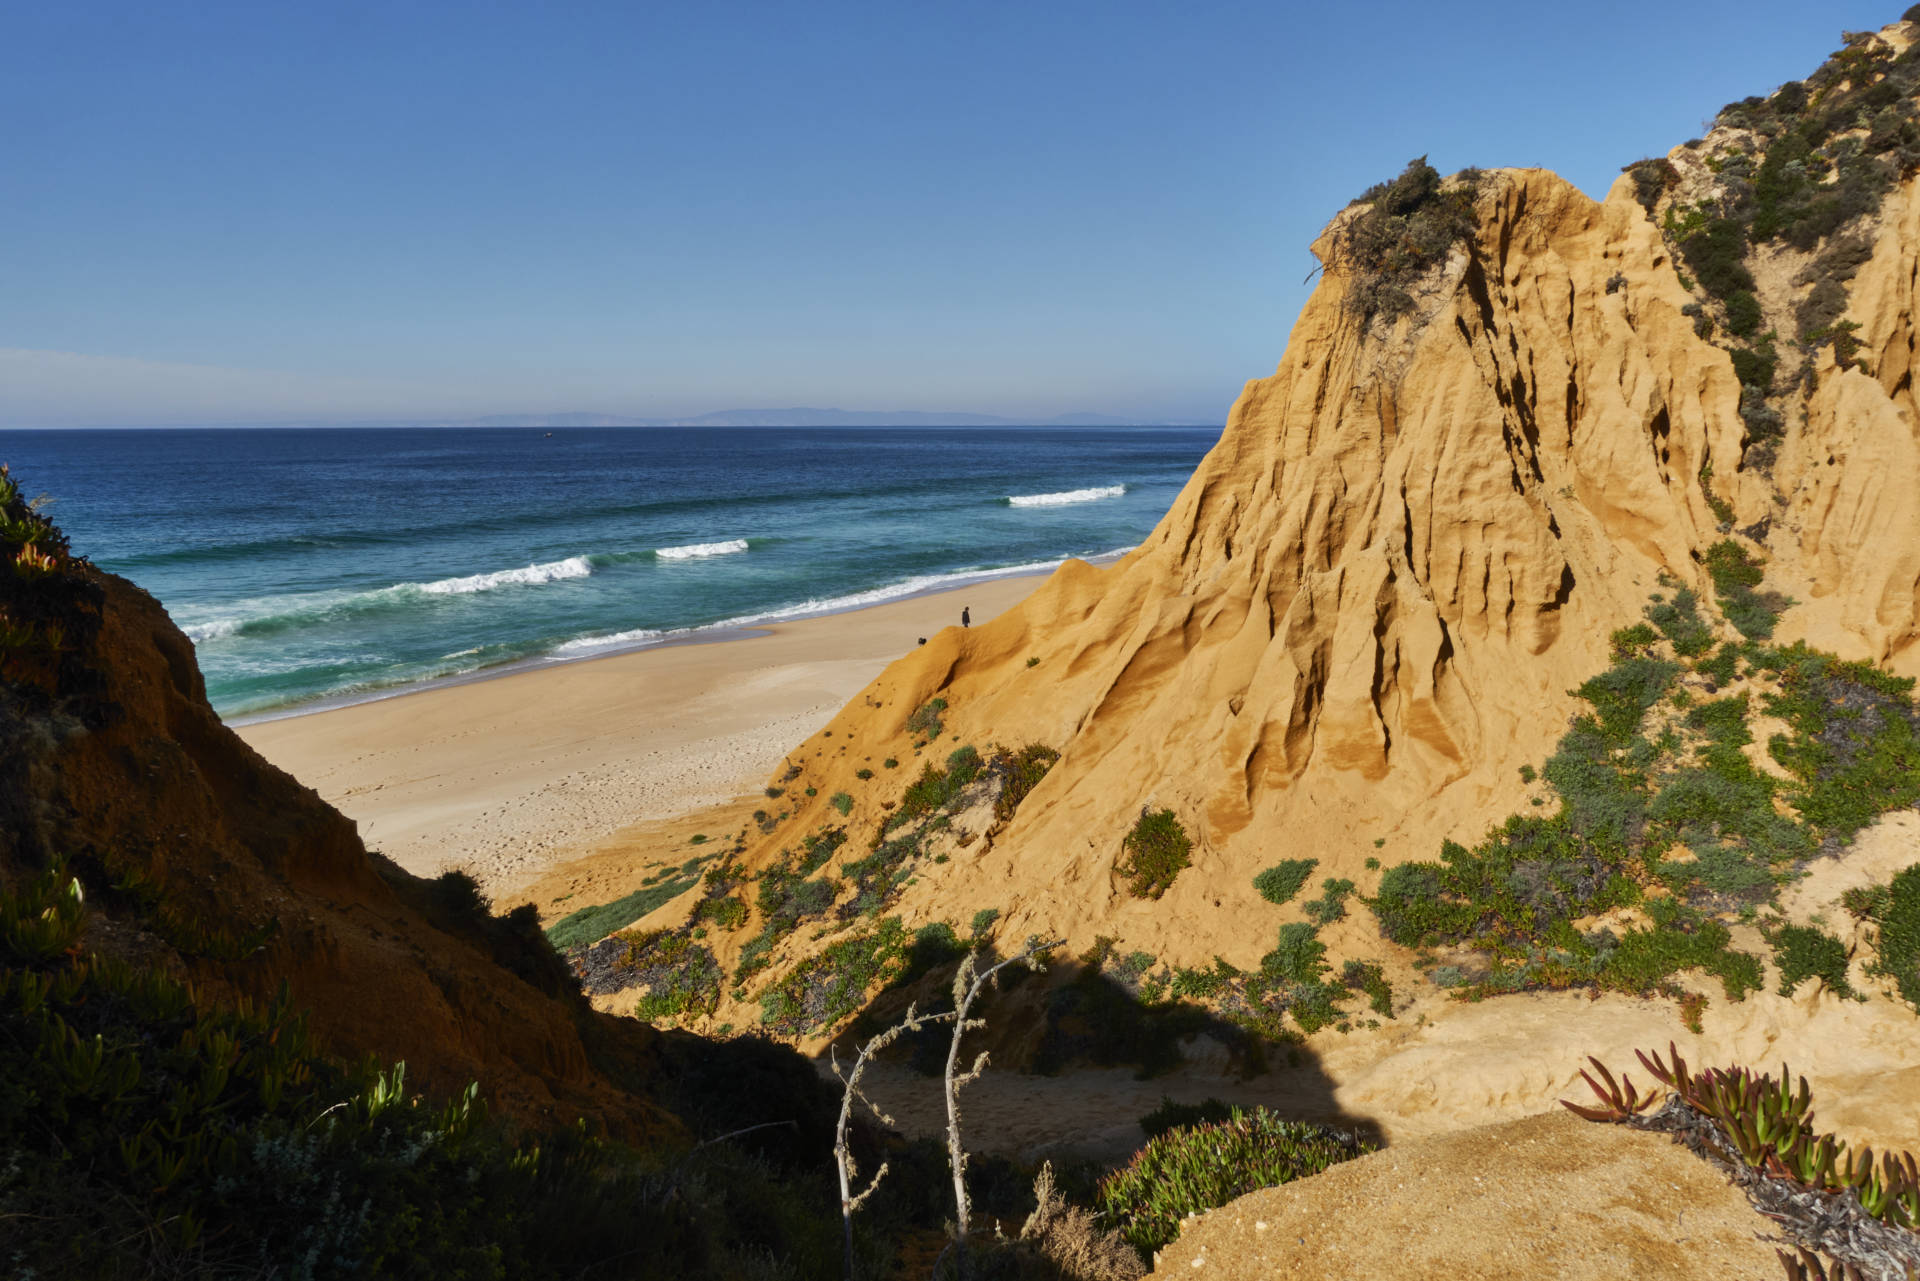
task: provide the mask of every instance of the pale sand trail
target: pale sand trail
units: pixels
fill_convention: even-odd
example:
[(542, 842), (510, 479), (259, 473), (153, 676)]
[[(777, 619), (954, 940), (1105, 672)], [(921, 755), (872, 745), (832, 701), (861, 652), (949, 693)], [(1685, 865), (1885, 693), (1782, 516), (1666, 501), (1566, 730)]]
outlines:
[(367, 844), (419, 875), (466, 867), (497, 898), (627, 828), (721, 805), (760, 791), (789, 748), (809, 737), (891, 661), (958, 619), (963, 604), (981, 624), (1028, 594), (1041, 579), (1032, 575), (992, 580), (840, 614), (771, 625), (747, 638), (661, 647), (514, 673), (238, 728), (244, 740), (356, 821)]

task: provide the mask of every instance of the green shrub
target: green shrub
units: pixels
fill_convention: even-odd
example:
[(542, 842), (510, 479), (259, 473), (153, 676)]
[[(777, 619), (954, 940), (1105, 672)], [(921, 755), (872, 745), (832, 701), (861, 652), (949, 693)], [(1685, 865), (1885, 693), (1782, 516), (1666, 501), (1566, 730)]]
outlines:
[(1735, 541), (1728, 539), (1715, 544), (1707, 551), (1706, 564), (1724, 615), (1748, 639), (1763, 640), (1771, 636), (1777, 618), (1786, 602), (1774, 593), (1759, 593), (1753, 590), (1762, 582), (1763, 565)]
[(1474, 209), (1479, 174), (1468, 170), (1452, 188), (1443, 187), (1441, 176), (1422, 156), (1410, 162), (1396, 179), (1370, 188), (1354, 202), (1370, 206), (1349, 218), (1337, 233), (1326, 265), (1347, 274), (1350, 280), (1344, 302), (1348, 311), (1367, 324), (1377, 317), (1390, 322), (1414, 309), (1412, 287), (1427, 272), (1445, 262), (1456, 243), (1473, 236), (1478, 224)]
[(856, 778), (862, 781), (866, 781), (874, 778), (874, 772), (870, 769), (862, 768), (856, 771)]
[(1740, 651), (1739, 643), (1729, 641), (1725, 643), (1709, 658), (1701, 659), (1695, 663), (1695, 670), (1723, 686), (1734, 682), (1737, 674), (1737, 661)]
[(1840, 940), (1814, 927), (1788, 924), (1775, 929), (1769, 937), (1780, 973), (1780, 995), (1791, 996), (1800, 984), (1810, 978), (1818, 978), (1835, 994), (1845, 996), (1853, 994), (1847, 978), (1848, 958), (1846, 949)]
[(970, 924), (970, 934), (977, 939), (985, 935), (1001, 915), (1000, 910), (993, 908), (984, 908), (975, 913)]
[(1284, 861), (1259, 873), (1253, 880), (1254, 887), (1266, 901), (1276, 905), (1284, 905), (1295, 897), (1304, 886), (1318, 863), (1313, 859), (1296, 859)]
[(996, 820), (1004, 822), (1010, 819), (1024, 800), (1060, 759), (1059, 752), (1042, 744), (1034, 743), (1021, 748), (1017, 753), (1001, 749), (995, 751), (989, 765), (1002, 778), (1002, 788), (995, 807)]
[(1318, 940), (1316, 928), (1310, 924), (1295, 922), (1279, 927), (1276, 948), (1265, 955), (1262, 961), (1262, 972), (1279, 982), (1306, 983), (1318, 980), (1326, 971), (1326, 946)]
[(853, 805), (853, 797), (847, 792), (838, 792), (829, 798), (829, 802), (840, 814), (844, 816), (849, 814)]
[(721, 897), (704, 899), (696, 908), (694, 915), (695, 921), (710, 921), (722, 928), (735, 931), (746, 924), (749, 914), (747, 904), (737, 896), (727, 895)]
[(1824, 834), (1845, 842), (1882, 812), (1920, 802), (1920, 720), (1912, 701), (1913, 680), (1892, 676), (1867, 663), (1846, 663), (1797, 643), (1768, 659), (1781, 673), (1780, 691), (1766, 699), (1767, 711), (1787, 721), (1793, 735), (1776, 737), (1769, 745), (1772, 756), (1801, 782), (1791, 799), (1803, 818)]
[[(624, 953), (612, 963), (618, 989), (641, 987), (648, 989), (637, 1005), (635, 1016), (648, 1022), (674, 1020), (693, 1014), (712, 1014), (721, 992), (722, 971), (710, 950), (678, 932), (659, 930), (636, 934), (617, 934), (611, 941), (624, 945)], [(744, 920), (744, 904), (739, 905)]]
[(1226, 1121), (1176, 1128), (1154, 1138), (1126, 1166), (1100, 1182), (1097, 1195), (1102, 1221), (1148, 1257), (1175, 1239), (1184, 1216), (1215, 1208), (1249, 1192), (1315, 1174), (1374, 1148), (1353, 1136), (1319, 1126), (1284, 1120), (1260, 1107), (1250, 1113), (1235, 1109)]
[(1179, 871), (1190, 865), (1191, 840), (1172, 809), (1163, 809), (1142, 815), (1123, 843), (1126, 859), (1117, 869), (1128, 881), (1128, 891), (1133, 897), (1159, 899), (1172, 884)]
[(864, 1005), (869, 989), (895, 980), (906, 967), (912, 943), (898, 917), (888, 917), (873, 930), (839, 941), (802, 963), (759, 995), (763, 1024), (778, 1035), (795, 1038), (833, 1027)]
[(1758, 300), (1753, 293), (1740, 289), (1726, 299), (1727, 325), (1729, 333), (1737, 337), (1748, 337), (1757, 330), (1763, 318), (1761, 307)]
[(1602, 733), (1612, 746), (1623, 746), (1632, 740), (1646, 711), (1666, 693), (1680, 669), (1676, 663), (1644, 657), (1634, 657), (1617, 662), (1606, 671), (1584, 683), (1575, 692), (1595, 708)]
[(1668, 979), (1685, 970), (1699, 969), (1720, 979), (1727, 999), (1737, 1002), (1763, 985), (1763, 970), (1757, 957), (1730, 949), (1731, 935), (1725, 924), (1712, 920), (1693, 922), (1683, 918), (1672, 923), (1628, 931), (1604, 961), (1599, 974), (1600, 986), (1641, 995), (1653, 993)]
[(1615, 630), (1610, 636), (1610, 653), (1615, 660), (1643, 656), (1659, 639), (1659, 634), (1645, 621), (1628, 627)]
[(905, 722), (905, 729), (911, 734), (924, 737), (930, 740), (937, 738), (944, 730), (942, 715), (949, 705), (944, 698), (933, 698), (916, 709)]
[(1879, 934), (1874, 972), (1894, 979), (1903, 998), (1920, 1009), (1920, 863), (1893, 876), (1881, 899), (1872, 904), (1878, 911)]
[(1697, 596), (1690, 588), (1677, 589), (1670, 601), (1658, 603), (1647, 611), (1649, 621), (1673, 646), (1675, 653), (1682, 658), (1697, 658), (1713, 647), (1712, 629), (1699, 613)]
[(1345, 899), (1354, 892), (1355, 884), (1352, 880), (1329, 878), (1323, 881), (1321, 898), (1305, 903), (1304, 909), (1308, 918), (1318, 925), (1326, 926), (1342, 919), (1346, 916)]
[(1368, 997), (1370, 1008), (1381, 1017), (1393, 1018), (1392, 990), (1379, 964), (1349, 960), (1344, 963), (1341, 979), (1342, 986), (1359, 991)]

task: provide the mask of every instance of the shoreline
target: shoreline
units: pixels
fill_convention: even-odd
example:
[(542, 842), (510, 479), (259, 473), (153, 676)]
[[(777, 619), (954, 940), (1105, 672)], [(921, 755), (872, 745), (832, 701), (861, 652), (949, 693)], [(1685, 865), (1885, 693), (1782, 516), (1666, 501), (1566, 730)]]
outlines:
[(468, 671), (356, 692), (325, 695), (301, 703), (222, 717), (222, 723), (237, 731), (255, 726), (338, 711), (444, 689), (485, 682), (634, 654), (683, 646), (716, 644), (763, 638), (788, 625), (853, 614), (1005, 581), (1046, 577), (1068, 560), (1080, 559), (1100, 568), (1113, 564), (1134, 549), (1126, 548), (1091, 555), (978, 571), (951, 571), (940, 583), (873, 600), (858, 599), (897, 585), (887, 585), (841, 598), (859, 603), (828, 604), (814, 611), (795, 605), (790, 612), (773, 611), (664, 631), (654, 636), (589, 649), (582, 643), (592, 638), (578, 638), (565, 644), (582, 645), (581, 653), (567, 654), (558, 649)]
[(339, 706), (232, 725), (245, 741), (354, 820), (365, 842), (416, 875), (463, 867), (496, 899), (532, 883), (558, 865), (593, 852), (634, 829), (737, 803), (758, 793), (789, 751), (830, 718), (889, 663), (957, 621), (963, 604), (981, 624), (1031, 594), (1051, 569), (935, 588), (856, 608), (742, 629), (489, 673)]

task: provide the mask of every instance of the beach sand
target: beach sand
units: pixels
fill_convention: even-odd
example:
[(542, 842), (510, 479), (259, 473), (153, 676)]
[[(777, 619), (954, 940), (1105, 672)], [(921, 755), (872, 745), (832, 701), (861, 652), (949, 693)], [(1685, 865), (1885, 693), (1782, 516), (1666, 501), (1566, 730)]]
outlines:
[(894, 659), (958, 620), (964, 605), (981, 624), (1030, 593), (1042, 575), (996, 579), (844, 613), (771, 625), (741, 639), (672, 645), (545, 667), (237, 728), (244, 740), (356, 821), (367, 844), (419, 875), (463, 867), (499, 902), (564, 861), (634, 845), (623, 834), (742, 823), (787, 750), (804, 740)]

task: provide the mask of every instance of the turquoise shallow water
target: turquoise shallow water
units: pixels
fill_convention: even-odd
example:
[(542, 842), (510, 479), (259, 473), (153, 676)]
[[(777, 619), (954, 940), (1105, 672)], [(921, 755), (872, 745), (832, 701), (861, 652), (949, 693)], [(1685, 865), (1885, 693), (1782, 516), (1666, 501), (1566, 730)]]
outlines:
[(29, 493), (47, 492), (77, 551), (155, 593), (196, 644), (212, 702), (227, 717), (272, 712), (520, 663), (590, 656), (684, 637), (688, 632), (848, 609), (985, 576), (1125, 550), (1150, 531), (1218, 434), (1217, 429), (554, 429), (19, 431), (0, 433), (0, 453)]

